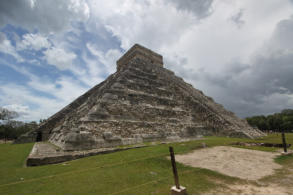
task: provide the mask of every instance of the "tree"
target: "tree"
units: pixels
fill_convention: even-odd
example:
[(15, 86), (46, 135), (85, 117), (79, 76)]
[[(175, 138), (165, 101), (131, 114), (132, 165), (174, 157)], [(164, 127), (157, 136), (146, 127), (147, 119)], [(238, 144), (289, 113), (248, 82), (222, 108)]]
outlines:
[(265, 116), (257, 116), (247, 117), (246, 119), (248, 123), (252, 126), (256, 126), (257, 127), (261, 130), (268, 130), (281, 131), (283, 130), (287, 132), (293, 132), (293, 110), (291, 109), (285, 109), (280, 113), (276, 113), (271, 115)]
[(282, 110), (281, 114), (288, 115), (293, 115), (293, 109), (286, 109)]
[(0, 120), (9, 120), (19, 117), (19, 114), (17, 112), (8, 110), (8, 109), (0, 107)]
[(19, 117), (19, 115), (17, 112), (8, 110), (9, 109), (1, 108), (0, 106), (0, 139), (4, 139), (6, 143), (6, 139), (13, 140), (17, 138), (21, 135), (25, 133), (35, 129), (38, 127), (38, 123), (34, 121), (30, 122), (25, 122), (13, 120), (15, 118)]
[[(1, 125), (0, 130), (0, 137), (3, 138), (4, 138), (6, 144), (6, 140), (10, 138), (8, 137), (15, 134), (12, 133), (16, 130), (14, 130), (12, 124), (13, 126), (14, 121), (10, 121), (13, 119), (19, 117), (19, 114), (17, 112), (9, 110), (5, 108), (0, 107), (0, 123), (4, 121), (6, 123), (3, 125)], [(16, 121), (14, 122), (18, 122), (20, 121)]]
[(268, 128), (267, 123), (265, 118), (261, 118), (260, 120), (259, 118), (258, 127), (260, 130), (268, 130)]
[(261, 130), (268, 130), (268, 126), (269, 128), (266, 117), (262, 115), (260, 116), (255, 116), (247, 118), (246, 119), (250, 125), (256, 127)]

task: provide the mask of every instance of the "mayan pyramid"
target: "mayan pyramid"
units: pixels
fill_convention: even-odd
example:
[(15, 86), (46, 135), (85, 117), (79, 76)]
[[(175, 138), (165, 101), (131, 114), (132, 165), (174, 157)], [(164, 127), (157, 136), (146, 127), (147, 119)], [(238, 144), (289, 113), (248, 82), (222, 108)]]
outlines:
[(81, 96), (57, 113), (51, 117), (36, 130), (34, 131), (33, 140), (47, 140), (65, 150), (84, 150), (134, 144), (150, 141), (174, 141), (186, 138), (194, 138), (199, 136), (212, 135), (253, 138), (265, 135), (262, 132), (249, 126), (246, 121), (238, 118), (232, 112), (225, 110), (223, 106), (214, 102), (212, 98), (208, 97), (188, 83), (184, 82), (182, 78), (175, 76), (173, 72), (165, 68), (164, 69), (162, 56), (142, 46), (136, 44), (117, 61), (117, 71), (101, 83), (97, 85)]

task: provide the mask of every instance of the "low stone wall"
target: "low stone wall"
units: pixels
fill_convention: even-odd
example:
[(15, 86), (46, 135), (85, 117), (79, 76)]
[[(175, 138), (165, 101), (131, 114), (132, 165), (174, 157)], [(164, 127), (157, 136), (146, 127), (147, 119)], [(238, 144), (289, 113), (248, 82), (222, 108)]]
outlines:
[(39, 142), (34, 145), (32, 150), (26, 161), (26, 165), (29, 166), (38, 166), (42, 165), (53, 164), (69, 161), (81, 158), (100, 154), (104, 154), (131, 149), (138, 148), (146, 147), (146, 145), (138, 145), (130, 147), (112, 148), (107, 148), (97, 149), (85, 151), (62, 151), (61, 149), (54, 145), (48, 142)]
[[(29, 166), (39, 166), (43, 165), (60, 163), (77, 159), (85, 157), (91, 156), (116, 152), (121, 151), (138, 148), (146, 147), (154, 145), (171, 143), (172, 142), (183, 142), (193, 140), (199, 140), (203, 138), (199, 138), (195, 137), (193, 138), (187, 138), (183, 139), (178, 137), (172, 136), (167, 139), (169, 140), (161, 141), (162, 142), (157, 141), (152, 144), (148, 145), (142, 144), (137, 144), (132, 146), (124, 147), (114, 147), (94, 149), (90, 150), (76, 151), (64, 151), (59, 147), (49, 142), (37, 142), (33, 147), (31, 152), (28, 157), (26, 161), (26, 165)], [(122, 144), (126, 146), (126, 143)]]

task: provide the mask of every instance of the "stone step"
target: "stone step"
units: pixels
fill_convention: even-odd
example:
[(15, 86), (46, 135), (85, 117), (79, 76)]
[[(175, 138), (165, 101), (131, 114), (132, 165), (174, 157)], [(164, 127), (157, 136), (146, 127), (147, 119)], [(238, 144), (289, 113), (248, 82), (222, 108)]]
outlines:
[(134, 90), (130, 89), (109, 89), (105, 91), (106, 93), (121, 94), (130, 95), (128, 94), (135, 95), (139, 95), (146, 96), (154, 98), (162, 99), (173, 100), (173, 98), (169, 96), (158, 96), (160, 95), (146, 93), (145, 91)]
[(193, 123), (195, 122), (189, 123), (183, 123), (185, 122), (179, 123), (175, 122), (173, 123), (171, 122), (167, 124), (165, 122), (155, 121), (137, 120), (131, 120), (127, 119), (123, 120), (109, 119), (98, 119), (92, 120), (85, 118), (83, 118), (78, 121), (82, 124), (85, 125), (89, 123), (93, 123), (93, 125), (101, 127), (101, 123), (109, 123), (114, 125), (112, 126), (116, 126), (119, 127), (124, 126), (126, 127), (130, 125), (137, 125), (137, 128), (147, 128), (147, 127), (151, 128), (155, 125), (167, 126), (171, 126), (186, 127), (184, 126), (193, 127), (202, 127), (203, 125), (199, 123)]
[(124, 87), (125, 88), (136, 91), (142, 91), (148, 94), (153, 94), (157, 96), (164, 97), (172, 97), (175, 95), (172, 92), (164, 89), (162, 89), (158, 87), (148, 86), (150, 85), (139, 84), (127, 83), (123, 85)]
[(144, 76), (137, 75), (132, 73), (132, 72), (129, 71), (124, 73), (124, 77), (128, 80), (132, 80), (139, 83), (139, 81), (141, 81), (140, 83), (143, 82), (141, 83), (146, 83), (152, 86), (163, 86), (167, 84), (163, 84), (165, 83), (161, 81), (163, 80), (158, 79), (154, 79)]
[(133, 137), (139, 134), (148, 134), (155, 133), (161, 135), (165, 135), (169, 133), (176, 133), (184, 137), (190, 135), (201, 135), (203, 130), (208, 129), (204, 125), (196, 123), (171, 123), (147, 121), (123, 120), (95, 120), (91, 121), (86, 119), (81, 119), (80, 122), (79, 130), (83, 132), (89, 132), (94, 129), (95, 131), (94, 133), (96, 137), (103, 137), (103, 133), (111, 131), (113, 135), (124, 137)]
[(117, 80), (117, 82), (121, 83), (122, 84), (127, 84), (129, 83), (135, 85), (144, 85), (149, 86), (154, 88), (157, 87), (164, 87), (165, 85), (163, 83), (152, 80), (150, 80), (146, 81), (140, 78), (133, 76), (135, 77), (123, 75), (122, 77)]
[(171, 90), (166, 90), (166, 88), (158, 87), (153, 87), (148, 85), (142, 84), (135, 84), (130, 82), (126, 82), (120, 83), (117, 82), (108, 89), (111, 90), (116, 90), (134, 92), (142, 92), (145, 94), (147, 94), (160, 97), (172, 97), (175, 95), (174, 92), (170, 91)]
[(102, 104), (103, 106), (108, 105), (119, 105), (123, 107), (124, 106), (132, 106), (136, 108), (136, 107), (149, 108), (159, 109), (164, 110), (168, 110), (186, 112), (190, 112), (190, 111), (183, 108), (178, 104), (174, 107), (162, 105), (157, 105), (146, 103), (141, 103), (138, 105), (132, 105), (127, 101), (120, 101), (122, 102), (116, 101), (107, 100), (101, 99), (103, 100), (99, 100), (99, 104)]
[(97, 111), (94, 111), (89, 114), (89, 119), (112, 119), (121, 120), (125, 119), (132, 120), (149, 120), (153, 121), (172, 122), (191, 122), (192, 118), (189, 111), (182, 110), (182, 108), (178, 107), (175, 108), (159, 106), (153, 106), (149, 104), (133, 105), (120, 103), (116, 103), (110, 104), (108, 101), (101, 103), (105, 106), (101, 109), (97, 109)]
[(133, 116), (125, 115), (110, 115), (106, 118), (100, 118), (100, 116), (95, 117), (94, 114), (82, 120), (83, 121), (90, 121), (94, 122), (105, 121), (123, 121), (121, 122), (130, 121), (143, 121), (147, 120), (149, 122), (160, 122), (166, 125), (179, 124), (188, 124), (192, 121), (189, 121), (185, 119), (172, 118), (154, 117), (134, 118)]
[(144, 61), (139, 60), (141, 59), (136, 59), (133, 61), (128, 63), (127, 68), (133, 68), (143, 70), (145, 72), (149, 73), (153, 72), (157, 72), (159, 67), (158, 66), (147, 63)]
[(143, 91), (147, 93), (152, 94), (158, 92), (158, 94), (166, 94), (167, 97), (172, 96), (174, 96), (174, 92), (173, 90), (169, 90), (169, 87), (165, 85), (163, 87), (160, 82), (160, 86), (151, 85), (150, 83), (146, 82), (139, 81), (139, 82), (133, 80), (121, 79), (120, 81), (115, 83), (113, 86), (114, 89), (125, 89), (125, 88), (138, 91)]
[(139, 91), (127, 90), (110, 89), (106, 91), (106, 93), (115, 95), (117, 97), (117, 101), (129, 101), (129, 103), (134, 104), (142, 104), (140, 103), (155, 105), (160, 105), (174, 107), (179, 104), (178, 103), (178, 102), (172, 99), (172, 97), (166, 97), (148, 94)]
[(156, 73), (152, 72), (146, 72), (143, 70), (136, 68), (130, 67), (126, 70), (129, 70), (132, 74), (143, 77), (146, 77), (150, 79), (154, 80), (158, 79), (158, 75)]

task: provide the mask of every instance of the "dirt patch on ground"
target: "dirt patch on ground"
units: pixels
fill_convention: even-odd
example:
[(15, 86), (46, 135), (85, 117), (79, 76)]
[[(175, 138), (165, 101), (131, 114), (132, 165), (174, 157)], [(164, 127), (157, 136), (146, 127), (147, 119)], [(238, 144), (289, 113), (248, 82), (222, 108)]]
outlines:
[(217, 189), (205, 194), (209, 194), (234, 195), (278, 195), (283, 195), (290, 194), (290, 192), (283, 187), (280, 186), (275, 184), (271, 184), (267, 186), (258, 186), (250, 184), (238, 184), (234, 185), (230, 185), (229, 187)]
[(257, 180), (261, 178), (269, 175), (273, 175), (275, 169), (280, 169), (282, 166), (274, 162), (273, 158), (274, 159), (279, 153), (266, 152), (225, 146), (217, 146), (219, 147), (206, 148), (194, 151), (190, 153), (183, 155), (176, 155), (176, 161), (194, 167), (199, 167), (208, 169), (216, 171), (229, 176), (236, 177), (243, 179), (252, 180)]

